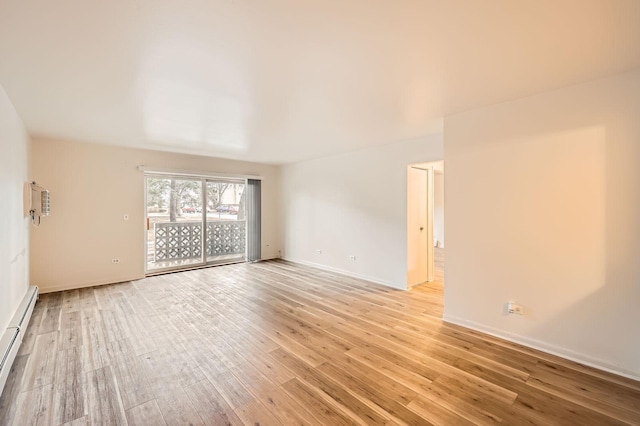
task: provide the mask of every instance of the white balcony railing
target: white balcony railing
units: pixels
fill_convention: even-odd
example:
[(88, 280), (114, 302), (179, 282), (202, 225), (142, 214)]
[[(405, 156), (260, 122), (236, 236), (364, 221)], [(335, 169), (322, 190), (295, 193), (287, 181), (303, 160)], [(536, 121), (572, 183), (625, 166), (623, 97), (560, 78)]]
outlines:
[[(154, 262), (163, 262), (176, 260), (197, 259), (202, 258), (202, 222), (159, 222), (154, 224)], [(205, 243), (206, 257), (226, 256), (235, 254), (244, 255), (246, 242), (246, 221), (207, 221), (207, 235)]]

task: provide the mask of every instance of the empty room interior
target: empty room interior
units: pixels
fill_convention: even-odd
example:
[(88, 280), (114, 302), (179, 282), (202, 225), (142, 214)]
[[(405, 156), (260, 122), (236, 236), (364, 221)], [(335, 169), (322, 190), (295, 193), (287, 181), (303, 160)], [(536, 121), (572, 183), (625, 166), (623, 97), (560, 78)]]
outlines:
[(81, 1), (0, 0), (0, 425), (640, 425), (640, 223), (640, 0), (335, 0)]

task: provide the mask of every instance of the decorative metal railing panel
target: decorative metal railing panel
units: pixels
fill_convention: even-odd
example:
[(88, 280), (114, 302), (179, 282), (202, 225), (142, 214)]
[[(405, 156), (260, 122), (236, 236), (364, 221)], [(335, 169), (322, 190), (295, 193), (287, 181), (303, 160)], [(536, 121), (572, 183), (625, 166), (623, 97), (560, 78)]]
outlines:
[(207, 221), (207, 231), (206, 250), (207, 256), (215, 256), (231, 254), (245, 254), (246, 236), (246, 221)]
[[(169, 223), (154, 223), (155, 242), (154, 246), (155, 262), (200, 258), (202, 247), (202, 222), (171, 222)], [(207, 221), (206, 253), (208, 257), (235, 254), (245, 254), (246, 221)]]

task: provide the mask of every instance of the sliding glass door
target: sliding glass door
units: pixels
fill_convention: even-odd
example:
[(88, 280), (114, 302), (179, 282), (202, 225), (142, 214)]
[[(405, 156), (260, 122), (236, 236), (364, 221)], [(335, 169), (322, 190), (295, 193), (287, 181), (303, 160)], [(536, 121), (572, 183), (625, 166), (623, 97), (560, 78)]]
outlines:
[(219, 263), (227, 261), (236, 261), (246, 258), (246, 244), (245, 195), (245, 181), (238, 181), (206, 180), (207, 213), (206, 228), (207, 232), (206, 241), (206, 263)]
[(179, 176), (147, 175), (145, 179), (146, 191), (146, 273), (152, 273), (207, 265), (246, 260), (247, 223), (245, 217), (245, 180), (212, 180)]

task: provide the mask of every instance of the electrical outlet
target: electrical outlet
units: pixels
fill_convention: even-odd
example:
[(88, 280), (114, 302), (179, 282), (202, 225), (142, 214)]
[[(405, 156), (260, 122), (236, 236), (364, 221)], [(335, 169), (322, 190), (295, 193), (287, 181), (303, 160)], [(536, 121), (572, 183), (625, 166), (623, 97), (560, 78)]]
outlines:
[(116, 258), (113, 258), (112, 261), (113, 264), (116, 264), (120, 262), (120, 259)]
[(316, 251), (318, 254), (322, 254), (322, 250), (321, 249), (317, 249)]
[(350, 255), (349, 258), (350, 260), (354, 261), (356, 260), (356, 256), (354, 255)]
[(510, 315), (511, 314), (523, 315), (523, 308), (521, 305), (517, 304), (514, 302), (510, 301), (507, 305), (507, 311)]

